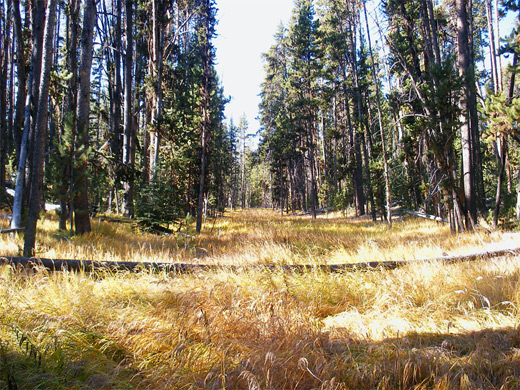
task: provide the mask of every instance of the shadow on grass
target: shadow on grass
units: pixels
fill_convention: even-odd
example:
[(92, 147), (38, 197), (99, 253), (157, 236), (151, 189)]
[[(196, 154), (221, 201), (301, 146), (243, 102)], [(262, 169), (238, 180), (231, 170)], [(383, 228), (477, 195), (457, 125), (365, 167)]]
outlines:
[[(218, 389), (409, 389), (520, 389), (520, 332), (518, 328), (491, 329), (461, 334), (445, 334), (413, 333), (400, 337), (375, 341), (355, 339), (340, 329), (329, 332), (315, 332), (301, 328), (288, 330), (283, 340), (279, 329), (255, 339), (250, 338), (247, 333), (225, 335), (216, 342), (210, 338), (196, 340), (208, 350), (219, 350), (220, 360), (214, 362), (209, 370), (179, 372), (173, 359), (182, 359), (183, 345), (171, 345), (171, 361), (160, 361), (157, 367), (148, 367), (145, 373), (132, 368), (143, 363), (134, 360), (132, 353), (119, 343), (111, 349), (92, 349), (69, 360), (63, 355), (48, 351), (34, 352), (23, 343), (2, 344), (0, 355), (0, 388), (9, 390), (28, 389), (90, 389), (171, 388)], [(96, 340), (109, 339), (110, 334), (96, 334)]]

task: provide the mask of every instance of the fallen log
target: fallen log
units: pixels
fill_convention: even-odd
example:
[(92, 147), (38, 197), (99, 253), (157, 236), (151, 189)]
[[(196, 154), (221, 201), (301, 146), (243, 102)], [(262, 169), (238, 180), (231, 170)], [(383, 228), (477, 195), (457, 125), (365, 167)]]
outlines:
[(402, 210), (407, 213), (418, 217), (427, 219), (434, 220), (438, 222), (449, 223), (449, 221), (444, 219), (443, 218), (421, 212), (413, 211), (404, 209), (406, 210)]
[(19, 231), (23, 231), (26, 229), (23, 227), (19, 228), (14, 228), (4, 229), (0, 229), (0, 234), (9, 233), (17, 232)]
[(120, 271), (137, 271), (141, 270), (170, 272), (175, 273), (187, 273), (199, 271), (224, 270), (234, 271), (251, 270), (282, 270), (300, 272), (319, 270), (326, 272), (334, 272), (384, 269), (389, 270), (412, 264), (440, 262), (447, 264), (466, 261), (472, 261), (511, 256), (520, 256), (520, 246), (518, 248), (481, 252), (471, 254), (433, 258), (391, 261), (377, 261), (340, 264), (321, 264), (313, 265), (309, 264), (279, 265), (252, 265), (248, 266), (200, 264), (178, 263), (132, 262), (124, 262), (85, 260), (71, 260), (21, 257), (0, 257), (0, 264), (9, 264), (26, 268), (35, 268), (42, 267), (52, 271), (86, 271), (86, 272), (103, 270)]
[(117, 223), (133, 223), (137, 221), (131, 219), (117, 218), (105, 217), (103, 216), (98, 218), (102, 221)]

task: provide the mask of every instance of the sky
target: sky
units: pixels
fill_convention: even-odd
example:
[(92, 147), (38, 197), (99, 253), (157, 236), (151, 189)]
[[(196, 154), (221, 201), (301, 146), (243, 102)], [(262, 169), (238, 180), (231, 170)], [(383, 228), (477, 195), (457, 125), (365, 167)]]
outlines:
[(225, 96), (231, 96), (231, 100), (226, 107), (226, 116), (228, 120), (232, 119), (237, 126), (241, 118), (244, 114), (248, 123), (248, 134), (256, 133), (260, 127), (258, 120), (258, 106), (260, 102), (260, 85), (263, 81), (264, 77), (262, 54), (267, 52), (274, 43), (274, 36), (280, 23), (288, 24), (293, 6), (293, 0), (217, 0), (218, 15), (217, 38), (213, 41), (216, 48), (216, 69), (224, 89)]

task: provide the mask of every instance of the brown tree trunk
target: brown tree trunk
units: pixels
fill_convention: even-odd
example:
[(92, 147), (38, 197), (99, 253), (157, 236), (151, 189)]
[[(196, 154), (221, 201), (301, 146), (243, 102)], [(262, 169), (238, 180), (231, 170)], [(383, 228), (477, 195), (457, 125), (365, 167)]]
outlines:
[(156, 82), (155, 91), (155, 101), (154, 124), (155, 129), (154, 146), (155, 151), (154, 158), (152, 162), (152, 174), (154, 177), (159, 164), (159, 152), (161, 137), (162, 114), (163, 98), (163, 90), (162, 86), (163, 70), (163, 25), (160, 20), (161, 18), (160, 13), (164, 11), (158, 1), (159, 0), (153, 0), (153, 15), (152, 19), (153, 25), (153, 62), (155, 65), (155, 78)]
[(22, 138), (20, 142), (20, 155), (18, 163), (15, 190), (15, 194), (12, 213), (11, 228), (21, 228), (22, 216), (26, 194), (30, 192), (30, 168), (33, 155), (31, 147), (31, 133), (35, 120), (32, 114), (37, 112), (37, 110), (42, 61), (43, 27), (45, 19), (45, 8), (43, 0), (36, 0), (32, 5), (31, 9), (32, 29), (33, 34), (31, 60), (31, 70), (28, 80), (28, 86), (29, 90), (27, 94), (24, 110), (24, 120)]
[(378, 116), (378, 121), (381, 139), (382, 149), (382, 155), (384, 172), (386, 207), (386, 215), (387, 221), (390, 227), (392, 226), (391, 192), (390, 185), (390, 177), (386, 149), (386, 143), (383, 126), (382, 116), (382, 112), (379, 93), (379, 84), (376, 77), (377, 67), (375, 63), (372, 48), (370, 32), (366, 8), (364, 5), (364, 12), (370, 55), (373, 69), (372, 74), (373, 82), (376, 88), (376, 100)]
[(14, 135), (16, 154), (16, 160), (19, 161), (20, 153), (20, 147), (23, 130), (24, 116), (24, 109), (27, 92), (27, 74), (25, 62), (26, 60), (24, 52), (25, 48), (24, 39), (22, 34), (23, 30), (20, 11), (20, 0), (13, 0), (13, 11), (14, 27), (16, 43), (16, 64), (18, 84), (16, 98), (16, 104), (14, 122)]
[(134, 217), (134, 201), (133, 197), (134, 187), (134, 162), (132, 158), (132, 151), (134, 140), (134, 132), (132, 88), (133, 52), (133, 0), (126, 0), (126, 51), (124, 65), (124, 78), (125, 82), (124, 103), (124, 126), (123, 149), (123, 162), (125, 169), (125, 179), (123, 184), (124, 196), (123, 214), (128, 217)]
[(77, 168), (75, 172), (75, 186), (76, 188), (74, 202), (75, 224), (76, 234), (82, 234), (90, 232), (91, 228), (89, 214), (87, 165), (88, 159), (87, 152), (89, 144), (89, 126), (90, 104), (90, 79), (93, 51), (93, 46), (94, 28), (96, 23), (97, 13), (95, 0), (85, 0), (85, 7), (83, 27), (81, 41), (81, 50), (79, 74), (79, 87), (77, 103), (77, 149), (78, 154), (76, 160)]
[(117, 162), (121, 162), (122, 157), (121, 148), (122, 147), (121, 140), (121, 92), (122, 88), (121, 83), (121, 72), (120, 68), (121, 64), (121, 14), (121, 0), (116, 0), (113, 5), (115, 8), (114, 33), (114, 76), (113, 105), (111, 113), (111, 123), (112, 127), (111, 132), (112, 139), (111, 146), (111, 151)]
[(202, 105), (201, 142), (201, 154), (200, 175), (198, 199), (196, 226), (196, 232), (200, 234), (202, 226), (203, 208), (205, 184), (205, 173), (207, 161), (207, 144), (210, 132), (211, 118), (210, 114), (211, 86), (211, 48), (210, 44), (211, 36), (210, 14), (212, 11), (211, 0), (204, 0), (203, 5), (203, 14), (204, 22), (202, 34), (203, 45), (202, 49), (203, 77), (201, 88)]
[(473, 65), (470, 60), (469, 37), (469, 28), (467, 6), (467, 0), (456, 0), (457, 22), (458, 64), (460, 76), (463, 78), (463, 93), (460, 100), (461, 116), (461, 127), (460, 131), (461, 135), (462, 150), (463, 182), (465, 206), (466, 226), (467, 230), (471, 230), (477, 225), (477, 214), (475, 184), (475, 148), (472, 124), (470, 120), (470, 111), (474, 108), (470, 106), (476, 104), (476, 99), (472, 98), (474, 96), (471, 92), (474, 88), (474, 70)]
[[(67, 46), (68, 50), (67, 59), (68, 70), (71, 76), (68, 82), (68, 90), (65, 103), (64, 125), (63, 134), (73, 140), (75, 137), (77, 126), (77, 114), (76, 116), (78, 88), (77, 90), (78, 69), (77, 52), (80, 4), (80, 0), (72, 0), (69, 4), (67, 16)], [(64, 159), (63, 166), (57, 167), (60, 169), (63, 180), (58, 183), (58, 188), (60, 200), (59, 225), (59, 230), (66, 230), (66, 224), (68, 218), (72, 212), (72, 198), (69, 196), (73, 166), (74, 154), (74, 145), (72, 141), (71, 147)], [(71, 232), (74, 230), (71, 222)]]
[(53, 56), (54, 31), (56, 16), (57, 0), (49, 0), (47, 6), (43, 44), (43, 50), (39, 51), (43, 53), (41, 75), (36, 126), (35, 145), (33, 160), (33, 169), (31, 173), (31, 189), (29, 201), (29, 214), (25, 234), (24, 251), (24, 256), (28, 257), (34, 255), (37, 221), (39, 217), (44, 168), (44, 153), (47, 128), (48, 108), (48, 103), (50, 76)]
[(10, 60), (10, 33), (11, 7), (4, 13), (3, 2), (0, 6), (0, 187), (5, 188), (5, 170), (7, 159), (7, 144), (6, 140), (8, 132), (8, 121), (6, 120), (7, 114), (8, 97), (7, 88), (7, 80), (9, 76), (8, 67)]

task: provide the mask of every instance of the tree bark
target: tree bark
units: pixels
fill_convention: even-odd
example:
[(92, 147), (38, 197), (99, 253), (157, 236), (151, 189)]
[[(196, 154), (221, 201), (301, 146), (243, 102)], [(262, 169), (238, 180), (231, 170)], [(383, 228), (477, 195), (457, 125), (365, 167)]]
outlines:
[(112, 127), (112, 141), (111, 145), (112, 153), (116, 160), (121, 163), (121, 92), (122, 88), (121, 83), (121, 72), (120, 68), (121, 64), (121, 4), (121, 0), (116, 0), (114, 5), (115, 9), (114, 32), (114, 78), (113, 105), (111, 113), (112, 117), (111, 123)]
[(203, 75), (201, 90), (202, 103), (201, 144), (201, 154), (200, 175), (198, 201), (196, 224), (196, 232), (200, 234), (202, 226), (203, 203), (205, 195), (205, 173), (207, 161), (207, 143), (209, 136), (211, 121), (210, 111), (211, 89), (211, 73), (210, 75), (212, 58), (211, 57), (211, 48), (210, 43), (212, 26), (210, 20), (212, 9), (211, 4), (211, 0), (204, 0), (203, 11), (204, 24), (203, 29), (202, 57)]
[(7, 158), (6, 154), (7, 150), (6, 148), (7, 144), (6, 140), (8, 132), (8, 123), (6, 119), (7, 113), (7, 102), (8, 96), (7, 89), (8, 69), (10, 50), (10, 8), (5, 15), (4, 11), (3, 2), (0, 6), (0, 86), (0, 187), (5, 187), (5, 169)]
[(22, 137), (20, 144), (20, 156), (18, 161), (14, 200), (12, 213), (11, 228), (21, 228), (24, 199), (24, 195), (30, 187), (30, 183), (26, 183), (26, 175), (28, 178), (28, 164), (33, 156), (30, 145), (33, 116), (37, 111), (42, 61), (43, 27), (45, 19), (45, 8), (42, 0), (38, 0), (33, 3), (31, 11), (33, 37), (31, 59), (31, 71), (28, 78), (28, 88), (30, 89), (27, 94), (24, 111), (24, 121)]
[(125, 170), (125, 179), (123, 184), (124, 196), (123, 214), (129, 217), (133, 217), (134, 213), (134, 177), (134, 162), (132, 158), (132, 151), (134, 140), (134, 132), (132, 88), (133, 52), (133, 0), (126, 0), (126, 49), (124, 65), (124, 81), (125, 85), (124, 98), (124, 127), (123, 150), (123, 162)]
[(155, 77), (156, 81), (155, 94), (155, 106), (154, 119), (155, 131), (154, 146), (155, 150), (152, 174), (154, 177), (159, 164), (159, 151), (161, 136), (162, 115), (163, 97), (162, 81), (163, 75), (163, 48), (164, 44), (163, 39), (163, 25), (160, 20), (161, 19), (160, 12), (164, 12), (158, 1), (159, 0), (153, 0), (153, 45), (155, 69), (156, 74)]
[(18, 86), (17, 85), (16, 104), (14, 122), (14, 134), (16, 154), (16, 160), (19, 161), (20, 153), (20, 145), (23, 132), (24, 122), (24, 109), (27, 92), (27, 74), (25, 62), (24, 46), (23, 29), (20, 11), (20, 0), (13, 0), (13, 12), (14, 26), (16, 45), (16, 63)]
[(471, 98), (472, 82), (474, 86), (474, 69), (470, 60), (469, 37), (469, 28), (467, 6), (467, 0), (456, 0), (457, 22), (458, 64), (460, 76), (463, 78), (463, 93), (460, 101), (461, 115), (460, 119), (461, 123), (462, 162), (463, 168), (463, 182), (465, 206), (466, 224), (466, 229), (473, 230), (477, 223), (477, 214), (475, 184), (475, 147), (471, 121), (469, 119), (471, 109), (470, 104), (476, 104), (476, 99)]
[(388, 224), (391, 228), (392, 224), (391, 193), (390, 182), (390, 177), (386, 149), (386, 141), (384, 133), (380, 98), (379, 83), (376, 77), (377, 68), (375, 63), (372, 49), (371, 38), (367, 14), (366, 7), (366, 2), (363, 7), (366, 26), (366, 30), (368, 39), (369, 49), (373, 69), (372, 72), (372, 76), (373, 82), (376, 88), (376, 100), (378, 115), (378, 121), (381, 139), (382, 149), (382, 155), (384, 171), (385, 188), (386, 206), (386, 215)]
[(80, 76), (77, 103), (77, 156), (76, 163), (77, 167), (74, 175), (76, 188), (74, 201), (75, 227), (76, 234), (82, 234), (90, 232), (91, 228), (89, 214), (88, 191), (88, 175), (87, 170), (88, 158), (89, 134), (90, 96), (90, 79), (93, 51), (93, 46), (94, 28), (96, 23), (97, 13), (95, 0), (85, 0), (85, 6), (83, 26), (81, 41), (81, 49), (79, 75)]
[(56, 16), (57, 0), (49, 0), (47, 6), (43, 44), (42, 66), (40, 80), (40, 86), (36, 126), (34, 155), (33, 158), (33, 169), (31, 173), (31, 188), (29, 202), (29, 215), (25, 234), (24, 251), (24, 256), (30, 256), (34, 255), (37, 221), (39, 217), (44, 168), (44, 154), (47, 128), (48, 108), (48, 102), (50, 78), (53, 56), (54, 31)]

